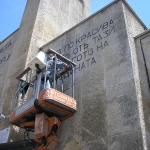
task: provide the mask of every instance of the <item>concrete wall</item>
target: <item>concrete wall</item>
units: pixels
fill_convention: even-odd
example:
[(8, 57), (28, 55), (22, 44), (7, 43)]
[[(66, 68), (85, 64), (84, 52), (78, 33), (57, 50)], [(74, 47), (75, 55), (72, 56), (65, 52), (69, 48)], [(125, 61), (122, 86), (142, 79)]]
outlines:
[[(143, 136), (143, 132), (141, 129), (141, 117), (139, 111), (139, 103), (138, 94), (141, 92), (137, 90), (135, 70), (136, 55), (134, 55), (135, 51), (134, 36), (135, 36), (141, 33), (145, 30), (145, 26), (133, 12), (125, 1), (120, 0), (112, 3), (89, 18), (52, 41), (41, 48), (42, 51), (47, 51), (50, 47), (77, 63), (77, 66), (75, 70), (75, 98), (78, 102), (78, 110), (74, 117), (62, 123), (62, 124), (59, 136), (59, 142), (55, 149), (60, 150), (92, 150), (90, 149), (99, 150), (127, 150), (132, 149), (140, 150), (145, 149), (143, 141), (147, 138)], [(66, 84), (66, 90), (70, 87)], [(65, 93), (70, 94), (69, 89)]]
[[(125, 140), (124, 142), (128, 142), (126, 144), (129, 148), (133, 146), (134, 146), (133, 141), (133, 137), (137, 140), (134, 140), (138, 143), (138, 141), (142, 141), (140, 143), (143, 145), (138, 145), (137, 148), (133, 148), (136, 149), (147, 149), (147, 144), (148, 142), (146, 138), (145, 131), (145, 125), (144, 127), (145, 120), (143, 119), (144, 111), (142, 107), (142, 104), (143, 98), (141, 94), (142, 88), (141, 90), (140, 83), (139, 73), (137, 58), (136, 49), (134, 39), (133, 37), (143, 32), (145, 27), (143, 26), (141, 26), (141, 22), (136, 18), (134, 13), (131, 13), (131, 9), (125, 5), (123, 3), (123, 8), (126, 26), (128, 41), (128, 42), (130, 49), (130, 53), (132, 68), (134, 80), (133, 78), (132, 83), (133, 81), (132, 86), (134, 83), (135, 87), (135, 94), (136, 94), (133, 99), (131, 99), (129, 98), (127, 103), (124, 105), (128, 105), (127, 106), (126, 108), (125, 106), (126, 116), (124, 116), (128, 118), (126, 123), (129, 124), (130, 124), (130, 129), (134, 129), (131, 131), (132, 130), (128, 131), (131, 133), (126, 134), (116, 135), (116, 137), (114, 138), (118, 139), (119, 142), (123, 142), (121, 136), (124, 140), (124, 138), (128, 137), (127, 141)], [(129, 145), (129, 141), (128, 141), (129, 139), (131, 143)], [(134, 116), (136, 118), (133, 118), (133, 114)], [(123, 145), (120, 145), (120, 149), (121, 147)], [(133, 96), (133, 92), (131, 95)]]
[(13, 48), (17, 39), (18, 31), (17, 29), (14, 33), (13, 33), (8, 37), (0, 43), (0, 84), (1, 82), (0, 86), (1, 84), (0, 89), (0, 100), (1, 98), (0, 104), (1, 108), (0, 106), (0, 112), (2, 112), (2, 108), (5, 102), (6, 97), (4, 97), (6, 96), (2, 97), (2, 93), (4, 92), (4, 85), (5, 83), (8, 87), (9, 83), (9, 80), (6, 80), (6, 76), (9, 64), (10, 64), (10, 59), (12, 55), (13, 51)]
[[(85, 1), (79, 0), (40, 0), (39, 7), (37, 8), (38, 10), (37, 15), (34, 26), (32, 34), (32, 40), (31, 38), (30, 45), (28, 54), (27, 63), (38, 51), (39, 47), (48, 42), (59, 35), (64, 32), (90, 15), (90, 0), (83, 0)], [(30, 10), (26, 10), (26, 13), (30, 14)], [(24, 17), (26, 21), (28, 19)], [(31, 1), (28, 1), (28, 3), (30, 2), (31, 4)], [(31, 0), (33, 1), (35, 0)]]
[[(83, 0), (85, 1), (77, 0), (56, 0), (28, 0), (22, 20), (18, 31), (16, 35), (12, 38), (14, 42), (13, 47), (11, 46), (10, 48), (12, 52), (10, 59), (10, 63), (6, 66), (2, 65), (1, 67), (0, 74), (1, 74), (0, 79), (2, 78), (3, 82), (0, 86), (1, 92), (0, 107), (1, 112), (6, 116), (10, 114), (13, 109), (14, 104), (14, 96), (16, 88), (17, 82), (16, 78), (24, 69), (29, 60), (36, 54), (37, 54), (39, 49), (42, 45), (60, 34), (75, 24), (87, 17), (90, 13), (90, 0)], [(21, 140), (22, 136), (18, 136), (19, 130), (15, 127), (11, 127), (11, 133), (10, 140)], [(6, 127), (10, 126), (9, 119), (8, 119), (0, 124), (0, 128), (2, 129)], [(1, 43), (2, 48), (5, 44)], [(3, 59), (3, 55), (1, 59)]]
[[(136, 42), (133, 38), (144, 31), (146, 27), (139, 19), (128, 5), (125, 0), (116, 0), (95, 14), (86, 19), (67, 31), (65, 30), (83, 19), (81, 14), (84, 12), (83, 18), (89, 14), (89, 0), (83, 0), (60, 1), (51, 0), (51, 2), (47, 0), (29, 0), (20, 26), (19, 30), (7, 39), (0, 44), (0, 53), (2, 50), (1, 60), (5, 58), (9, 52), (13, 52), (7, 61), (2, 61), (0, 73), (0, 81), (1, 97), (0, 102), (1, 106), (1, 110), (4, 115), (9, 115), (13, 108), (13, 97), (15, 92), (16, 82), (15, 78), (26, 66), (27, 62), (40, 50), (47, 51), (50, 47), (78, 64), (75, 70), (75, 98), (78, 103), (78, 110), (75, 116), (63, 122), (59, 134), (59, 142), (55, 149), (60, 150), (112, 150), (146, 150), (150, 149), (149, 134), (149, 86), (149, 61), (148, 57), (149, 37), (149, 31), (144, 35), (136, 37)], [(11, 126), (10, 140), (23, 140), (18, 128)], [(65, 82), (66, 94), (72, 95), (69, 86), (71, 74), (69, 77), (65, 77)], [(9, 119), (0, 124), (0, 128), (4, 128), (10, 126)], [(7, 44), (12, 37), (14, 45)], [(52, 41), (43, 46), (42, 45), (52, 39)], [(65, 32), (62, 35), (58, 36), (61, 32)], [(64, 17), (67, 22), (64, 24)]]
[(149, 116), (150, 112), (150, 64), (149, 60), (150, 50), (150, 32), (149, 30), (136, 37), (135, 38), (136, 48), (136, 52), (138, 57), (137, 57), (139, 72), (140, 81), (141, 93), (142, 97), (141, 106), (143, 110), (143, 123), (144, 121), (143, 125), (145, 129), (145, 132), (147, 147), (150, 147), (150, 120)]

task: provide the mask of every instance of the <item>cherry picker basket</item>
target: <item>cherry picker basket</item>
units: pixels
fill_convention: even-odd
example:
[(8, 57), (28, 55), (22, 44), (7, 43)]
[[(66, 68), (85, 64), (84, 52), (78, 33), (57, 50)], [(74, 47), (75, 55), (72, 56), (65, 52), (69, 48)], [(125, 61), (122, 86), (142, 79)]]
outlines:
[[(42, 52), (40, 52), (30, 61), (27, 69), (20, 74), (17, 78), (20, 81), (21, 78), (32, 69), (32, 75), (30, 75), (31, 79), (28, 82), (28, 86), (30, 85), (34, 89), (34, 93), (31, 98), (27, 99), (22, 105), (14, 109), (11, 115), (10, 119), (11, 123), (15, 125), (20, 126), (20, 124), (25, 122), (34, 120), (35, 118), (36, 113), (40, 113), (44, 112), (47, 116), (52, 117), (50, 116), (55, 116), (62, 121), (74, 115), (74, 114), (77, 110), (77, 103), (75, 99), (74, 98), (74, 68), (76, 64), (70, 61), (70, 60), (54, 51), (55, 50), (49, 49), (46, 54)], [(61, 77), (65, 74), (69, 72), (67, 71), (71, 71), (72, 82), (71, 83), (72, 93), (71, 97), (63, 92), (63, 88), (62, 86), (62, 91), (58, 91), (56, 88), (56, 83), (57, 79)], [(53, 55), (55, 68), (54, 69), (54, 76), (53, 83), (48, 85), (47, 87), (47, 82), (49, 82), (47, 79), (47, 64), (46, 60), (48, 59), (47, 56), (52, 54)], [(58, 60), (58, 58), (61, 62), (66, 63), (68, 67), (58, 72), (56, 67), (57, 67), (56, 60)], [(41, 91), (41, 86), (43, 82), (44, 87)], [(19, 101), (15, 99), (15, 103), (16, 105)], [(63, 83), (62, 81), (62, 85), (63, 87)]]

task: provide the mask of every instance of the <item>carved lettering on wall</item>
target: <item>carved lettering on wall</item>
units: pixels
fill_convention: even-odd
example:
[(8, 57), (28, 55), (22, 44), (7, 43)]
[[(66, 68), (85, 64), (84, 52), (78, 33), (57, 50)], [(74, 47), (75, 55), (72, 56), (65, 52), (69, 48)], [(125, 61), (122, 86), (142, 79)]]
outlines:
[[(94, 28), (73, 41), (72, 41), (64, 46), (64, 48), (60, 49), (57, 50), (57, 52), (63, 55), (69, 59), (70, 59), (78, 64), (77, 65), (75, 69), (75, 73), (77, 71), (80, 71), (87, 67), (88, 67), (97, 63), (97, 61), (95, 57), (94, 56), (102, 50), (110, 46), (108, 41), (107, 38), (111, 35), (116, 32), (115, 28), (115, 24), (112, 18), (110, 20), (101, 24), (98, 27)], [(91, 44), (95, 45), (93, 48), (91, 45)]]
[(9, 59), (12, 54), (13, 53), (9, 53), (9, 54), (1, 59), (0, 60), (0, 65), (7, 61), (8, 59), (9, 61)]
[[(6, 54), (7, 55), (2, 58), (0, 58), (0, 65), (7, 61), (7, 59), (8, 61), (12, 53), (11, 51), (10, 53)], [(1, 53), (8, 49), (9, 45), (10, 47), (12, 43), (11, 42), (10, 40), (6, 45), (1, 48), (0, 49), (0, 53)]]
[(10, 45), (11, 47), (11, 41), (9, 42), (4, 46), (1, 48), (0, 49), (0, 53), (1, 53), (6, 50)]

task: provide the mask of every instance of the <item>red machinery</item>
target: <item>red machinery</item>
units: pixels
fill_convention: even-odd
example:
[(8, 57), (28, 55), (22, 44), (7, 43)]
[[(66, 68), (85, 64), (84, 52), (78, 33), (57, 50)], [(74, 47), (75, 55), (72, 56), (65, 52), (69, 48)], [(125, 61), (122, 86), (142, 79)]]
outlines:
[[(13, 125), (26, 129), (25, 134), (30, 139), (28, 136), (28, 132), (33, 131), (36, 137), (35, 136), (34, 140), (37, 144), (37, 150), (52, 150), (55, 146), (58, 141), (57, 134), (61, 124), (61, 121), (65, 120), (73, 116), (77, 109), (76, 99), (75, 101), (74, 96), (74, 68), (76, 64), (70, 61), (70, 60), (54, 51), (54, 50), (50, 49), (46, 53), (40, 52), (32, 59), (28, 65), (29, 67), (25, 70), (17, 77), (18, 81), (18, 86), (15, 97), (15, 107), (17, 106), (11, 114), (10, 121)], [(69, 96), (64, 93), (64, 75), (69, 75), (67, 74), (72, 74), (68, 78), (69, 82), (66, 82), (66, 85), (69, 86), (69, 90), (71, 89), (72, 94), (73, 95)], [(19, 95), (22, 94), (22, 97)], [(57, 84), (58, 86), (56, 90)]]

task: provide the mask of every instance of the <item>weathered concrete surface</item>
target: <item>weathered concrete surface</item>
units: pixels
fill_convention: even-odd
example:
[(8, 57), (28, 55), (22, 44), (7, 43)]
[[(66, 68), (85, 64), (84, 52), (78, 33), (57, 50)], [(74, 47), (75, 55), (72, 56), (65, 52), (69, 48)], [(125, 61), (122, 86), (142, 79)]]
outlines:
[[(59, 35), (78, 23), (90, 15), (90, 0), (83, 0), (85, 1), (79, 0), (40, 0), (39, 6), (32, 33), (32, 38), (30, 41), (30, 46), (29, 48), (27, 62), (38, 52), (39, 48), (40, 47), (44, 44), (48, 42)], [(26, 10), (27, 13), (31, 13), (29, 11), (31, 10)], [(24, 17), (26, 21), (28, 19)]]
[(118, 136), (113, 137), (110, 139), (109, 140), (109, 146), (110, 144), (109, 150), (142, 150), (144, 149), (143, 146), (141, 132), (139, 131), (140, 132), (136, 131), (133, 131), (133, 132), (126, 134), (122, 134)]
[[(145, 26), (137, 17), (129, 7), (127, 3), (123, 0), (117, 0), (112, 3), (92, 16), (77, 25), (42, 47), (41, 48), (42, 51), (47, 51), (50, 47), (77, 63), (75, 70), (75, 98), (78, 102), (78, 110), (75, 116), (63, 122), (59, 134), (59, 142), (55, 149), (60, 150), (110, 150), (146, 150), (150, 149), (149, 135), (149, 91), (147, 78), (150, 74), (146, 74), (145, 63), (149, 62), (149, 59), (144, 60), (142, 52), (139, 45), (140, 38), (135, 42), (133, 38), (145, 30)], [(12, 50), (13, 51), (5, 78), (0, 80), (8, 83), (2, 87), (3, 91), (1, 95), (5, 101), (1, 108), (2, 112), (6, 115), (11, 112), (13, 104), (13, 96), (16, 84), (16, 80), (11, 80), (25, 67), (28, 62), (44, 43), (57, 36), (57, 31), (62, 27), (61, 33), (66, 30), (66, 25), (75, 25), (76, 21), (80, 21), (79, 16), (83, 10), (87, 14), (89, 6), (89, 0), (85, 1), (85, 10), (81, 9), (83, 7), (82, 0), (77, 1), (73, 0), (64, 2), (61, 0), (57, 1), (51, 0), (51, 4), (48, 0), (33, 0), (28, 2), (24, 16), (21, 25), (17, 34), (17, 40)], [(15, 131), (11, 133), (11, 140), (22, 140), (19, 128), (13, 127)], [(63, 19), (68, 12), (68, 8), (70, 11), (71, 18), (75, 19), (64, 24), (60, 14), (63, 14)], [(67, 76), (65, 79), (66, 93), (71, 95), (70, 87)], [(143, 40), (144, 53), (148, 56), (147, 49), (148, 39)], [(9, 121), (7, 120), (1, 124), (2, 128), (9, 126)], [(61, 10), (55, 12), (48, 8), (48, 7)], [(53, 15), (48, 19), (49, 13)], [(56, 24), (59, 26), (55, 29)], [(59, 7), (61, 3), (63, 7)], [(61, 19), (62, 23), (58, 23)], [(79, 13), (75, 13), (79, 10)], [(147, 64), (149, 70), (149, 65)], [(72, 8), (73, 12), (70, 9)]]
[[(19, 30), (17, 31), (17, 35), (15, 34), (11, 36), (0, 44), (0, 50), (6, 45), (8, 40), (12, 38), (13, 42), (14, 42), (13, 46), (10, 46), (7, 51), (4, 51), (3, 50), (2, 59), (5, 57), (5, 52), (8, 54), (12, 52), (10, 59), (9, 57), (9, 62), (10, 63), (6, 62), (0, 66), (1, 67), (0, 74), (1, 74), (0, 79), (1, 84), (0, 87), (1, 92), (0, 107), (1, 112), (6, 116), (10, 114), (13, 109), (14, 103), (14, 96), (16, 88), (17, 82), (16, 78), (24, 69), (29, 60), (37, 53), (39, 49), (42, 45), (60, 34), (88, 16), (90, 15), (90, 0), (83, 0), (85, 1), (77, 0), (70, 0), (72, 1), (64, 0), (56, 0), (58, 1), (52, 0), (28, 0)], [(18, 136), (20, 130), (15, 127), (10, 127), (14, 132), (11, 133), (10, 140), (20, 140), (22, 135)], [(0, 129), (10, 126), (9, 119), (8, 119), (0, 124)]]
[(6, 97), (4, 96), (5, 97), (1, 96), (4, 94), (2, 94), (4, 91), (4, 85), (8, 85), (7, 86), (10, 84), (9, 80), (5, 80), (5, 79), (9, 65), (11, 56), (12, 56), (13, 50), (13, 48), (17, 39), (18, 31), (17, 29), (14, 33), (13, 33), (3, 41), (0, 44), (0, 100), (1, 98), (0, 103), (0, 112), (2, 112), (2, 106), (4, 105)]
[[(138, 82), (138, 75), (136, 71), (137, 67), (137, 60), (135, 48), (134, 37), (135, 36), (141, 33), (145, 30), (145, 26), (143, 24), (131, 10), (125, 1), (119, 1), (114, 2), (74, 28), (55, 39), (41, 48), (41, 50), (46, 51), (51, 47), (53, 49), (66, 56), (78, 64), (75, 70), (75, 98), (78, 102), (78, 110), (74, 117), (62, 123), (62, 125), (59, 136), (59, 142), (55, 149), (60, 150), (66, 150), (71, 147), (71, 150), (79, 149), (86, 150), (130, 150), (132, 149), (141, 150), (145, 149), (145, 143), (146, 138), (143, 134), (143, 129), (142, 125), (143, 121), (140, 113), (139, 104), (139, 100), (140, 90), (137, 89), (139, 85)], [(70, 86), (66, 82), (66, 89)], [(65, 91), (68, 95), (69, 90)], [(79, 145), (75, 147), (74, 145)]]
[(150, 64), (149, 60), (150, 52), (150, 32), (149, 30), (140, 35), (135, 38), (136, 48), (137, 58), (139, 71), (140, 83), (142, 99), (140, 109), (143, 109), (143, 124), (144, 128), (143, 131), (146, 137), (146, 141), (148, 149), (150, 146), (150, 120), (149, 116), (150, 112)]
[[(11, 58), (14, 52), (14, 50), (13, 48), (17, 40), (18, 32), (18, 28), (17, 30), (4, 40), (0, 43), (0, 112), (6, 115), (6, 116), (10, 114), (9, 107), (10, 107), (10, 103), (13, 103), (13, 96), (15, 95), (12, 95), (12, 99), (10, 102), (10, 99), (7, 99), (7, 94), (8, 94), (5, 88), (8, 88), (10, 86), (11, 80), (5, 77), (8, 75), (8, 69), (11, 62)], [(7, 128), (9, 123), (9, 119), (8, 119), (4, 122), (0, 122), (0, 129)], [(6, 109), (3, 109), (4, 108)], [(10, 135), (11, 137), (11, 134)]]

